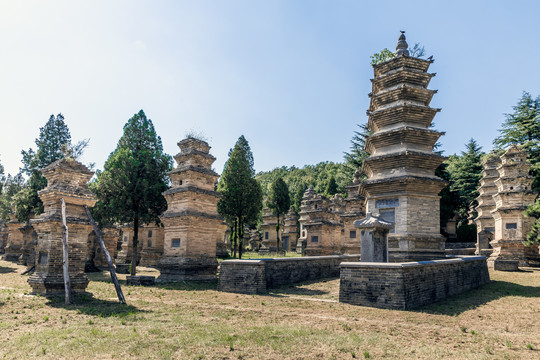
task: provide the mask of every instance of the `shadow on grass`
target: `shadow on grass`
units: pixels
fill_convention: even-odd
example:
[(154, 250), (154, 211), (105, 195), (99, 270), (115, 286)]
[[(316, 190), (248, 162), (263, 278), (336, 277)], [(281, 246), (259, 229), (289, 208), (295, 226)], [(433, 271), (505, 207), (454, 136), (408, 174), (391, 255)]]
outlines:
[(289, 284), (270, 289), (267, 295), (270, 296), (279, 297), (284, 295), (288, 296), (292, 295), (297, 296), (317, 296), (326, 295), (330, 293), (329, 291), (325, 290), (304, 288), (303, 286), (312, 285), (310, 284), (321, 283), (338, 279), (336, 278), (326, 278), (324, 279), (318, 279), (300, 282), (299, 283)]
[(455, 316), (460, 314), (468, 310), (471, 310), (490, 302), (508, 296), (527, 297), (536, 297), (540, 298), (540, 287), (530, 286), (525, 286), (514, 283), (503, 281), (491, 281), (491, 282), (477, 289), (474, 289), (461, 294), (456, 295), (442, 301), (426, 306), (415, 311), (424, 313)]
[(10, 267), (6, 267), (0, 266), (0, 274), (14, 273), (17, 272), (15, 268)]
[(73, 304), (69, 305), (65, 305), (65, 300), (63, 296), (55, 296), (47, 297), (48, 301), (46, 305), (56, 308), (61, 308), (78, 312), (83, 314), (100, 317), (118, 317), (122, 318), (129, 317), (133, 317), (141, 313), (145, 313), (148, 311), (140, 310), (134, 306), (127, 304), (122, 304), (117, 301), (113, 301), (98, 299), (94, 298), (91, 293), (73, 293)]
[[(156, 282), (156, 284), (152, 286), (144, 286), (150, 288), (156, 288), (168, 290), (198, 291), (211, 290), (217, 290), (217, 279), (210, 281), (193, 281), (171, 282), (159, 283), (161, 282)], [(86, 273), (91, 282), (92, 281), (110, 283), (112, 286), (112, 282), (109, 271), (103, 271), (101, 272)], [(125, 280), (119, 279), (119, 282), (122, 287), (128, 286)]]

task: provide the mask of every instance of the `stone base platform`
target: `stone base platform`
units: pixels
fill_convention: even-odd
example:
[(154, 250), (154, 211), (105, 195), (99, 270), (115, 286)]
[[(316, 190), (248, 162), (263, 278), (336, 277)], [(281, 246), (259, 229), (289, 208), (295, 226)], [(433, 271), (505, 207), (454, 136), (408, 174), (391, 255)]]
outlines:
[(399, 263), (360, 263), (346, 262), (341, 264), (339, 301), (344, 303), (381, 308), (406, 310), (418, 308), (460, 293), (482, 286), (490, 281), (486, 258), (482, 256), (470, 256), (440, 260)]
[(494, 270), (503, 271), (518, 271), (519, 269), (519, 261), (517, 260), (496, 260), (492, 262), (489, 263), (493, 265)]
[(163, 257), (159, 262), (157, 266), (160, 272), (160, 276), (157, 278), (157, 282), (170, 282), (193, 281), (215, 281), (217, 278), (217, 273), (218, 263), (216, 257), (199, 257), (195, 258), (183, 257)]
[(1, 258), (2, 260), (7, 261), (14, 262), (18, 262), (21, 255), (21, 253), (4, 253)]
[(129, 263), (121, 263), (119, 264), (115, 264), (116, 272), (122, 274), (127, 274), (129, 273), (129, 269), (130, 265)]
[[(32, 294), (37, 294), (45, 296), (52, 295), (61, 295), (65, 294), (65, 285), (63, 276), (52, 275), (46, 276), (48, 275), (43, 276), (34, 272), (28, 280), (28, 282), (32, 288)], [(70, 275), (70, 280), (72, 292), (85, 292), (89, 282), (88, 277), (83, 274), (76, 276)]]
[(136, 286), (151, 286), (155, 285), (155, 279), (157, 279), (153, 276), (128, 276), (127, 275), (126, 280), (127, 285)]
[(360, 255), (334, 255), (332, 256), (324, 256), (289, 258), (283, 258), (252, 260), (226, 260), (221, 263), (218, 286), (218, 290), (226, 292), (242, 293), (247, 294), (265, 294), (269, 289), (283, 285), (295, 283), (308, 280), (313, 280), (339, 276), (339, 265), (344, 261), (360, 261)]

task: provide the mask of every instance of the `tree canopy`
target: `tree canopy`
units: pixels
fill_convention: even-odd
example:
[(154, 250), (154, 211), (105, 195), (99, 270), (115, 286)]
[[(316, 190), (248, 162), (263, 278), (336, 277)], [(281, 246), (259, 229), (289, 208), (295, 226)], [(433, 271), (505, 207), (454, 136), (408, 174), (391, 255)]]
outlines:
[(452, 156), (447, 160), (448, 166), (448, 170), (450, 174), (450, 190), (457, 195), (457, 206), (458, 226), (462, 225), (466, 225), (470, 207), (477, 205), (476, 199), (479, 194), (478, 190), (480, 181), (482, 177), (481, 173), (483, 169), (482, 162), (483, 153), (480, 147), (472, 137), (466, 145), (466, 150), (461, 153), (461, 156)]
[(504, 149), (511, 145), (521, 145), (527, 152), (529, 161), (532, 165), (531, 173), (535, 176), (535, 180), (533, 184), (533, 189), (540, 192), (540, 96), (533, 98), (529, 92), (523, 92), (522, 96), (519, 100), (516, 106), (513, 107), (514, 112), (510, 114), (505, 114), (505, 120), (499, 130), (500, 134), (493, 142), (494, 146), (498, 149)]
[(263, 201), (263, 196), (261, 187), (255, 179), (255, 175), (253, 155), (247, 141), (243, 135), (240, 136), (235, 145), (229, 152), (229, 157), (224, 166), (224, 170), (218, 183), (218, 191), (222, 195), (217, 206), (219, 214), (225, 219), (231, 231), (233, 251), (233, 257), (236, 258), (236, 252), (237, 246), (239, 251), (239, 259), (242, 255), (242, 243), (244, 235), (244, 226), (252, 224), (256, 222), (262, 209)]
[(273, 213), (277, 218), (276, 233), (277, 231), (277, 246), (278, 250), (280, 249), (279, 244), (280, 241), (279, 232), (281, 226), (281, 222), (284, 218), (284, 216), (290, 208), (291, 203), (289, 191), (288, 187), (284, 181), (283, 178), (279, 177), (272, 183), (270, 191), (267, 202), (267, 206), (271, 209)]
[(142, 110), (127, 121), (123, 129), (123, 133), (116, 148), (110, 155), (104, 166), (103, 172), (98, 173), (97, 180), (92, 187), (96, 194), (98, 201), (93, 210), (93, 214), (100, 223), (118, 222), (123, 223), (131, 223), (133, 227), (131, 271), (131, 275), (136, 275), (136, 269), (138, 234), (139, 225), (150, 223), (160, 224), (159, 216), (167, 209), (167, 203), (162, 194), (168, 187), (168, 177), (167, 173), (172, 167), (172, 158), (163, 152), (161, 138), (157, 135), (151, 120), (146, 117)]
[(47, 182), (44, 176), (42, 175), (41, 170), (53, 162), (68, 156), (76, 159), (81, 155), (88, 144), (88, 138), (72, 145), (70, 132), (65, 122), (62, 114), (55, 115), (51, 115), (44, 127), (40, 128), (40, 132), (38, 137), (35, 141), (37, 148), (36, 150), (30, 149), (21, 151), (23, 165), (22, 172), (29, 176), (28, 180), (23, 188), (13, 199), (17, 219), (22, 222), (27, 221), (31, 216), (39, 214), (43, 212), (43, 205), (38, 195), (38, 191), (46, 187)]

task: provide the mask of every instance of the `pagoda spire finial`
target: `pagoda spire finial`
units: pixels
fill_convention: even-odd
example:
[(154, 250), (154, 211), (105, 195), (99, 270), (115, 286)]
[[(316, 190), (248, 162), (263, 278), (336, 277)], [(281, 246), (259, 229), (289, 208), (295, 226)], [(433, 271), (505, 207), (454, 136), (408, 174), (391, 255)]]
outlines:
[(400, 56), (404, 55), (405, 56), (409, 56), (408, 45), (407, 41), (406, 43), (405, 31), (400, 31), (401, 33), (400, 38), (399, 36), (398, 42), (396, 48), (396, 56)]

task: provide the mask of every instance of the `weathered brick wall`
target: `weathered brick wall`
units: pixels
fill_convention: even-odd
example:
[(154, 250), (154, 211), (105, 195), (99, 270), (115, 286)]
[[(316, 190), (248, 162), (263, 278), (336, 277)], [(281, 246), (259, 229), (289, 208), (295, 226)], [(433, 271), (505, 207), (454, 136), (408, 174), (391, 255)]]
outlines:
[(263, 259), (259, 260), (227, 260), (222, 262), (220, 268), (218, 288), (221, 291), (253, 294), (264, 293), (269, 289), (283, 285), (302, 281), (319, 279), (339, 276), (339, 264), (345, 261), (360, 261), (360, 255), (335, 255), (333, 256), (320, 256), (296, 258)]
[(481, 256), (466, 257), (442, 260), (401, 263), (342, 263), (340, 277), (340, 296), (339, 301), (350, 304), (402, 310), (417, 308), (478, 287), (490, 282), (486, 258)]

